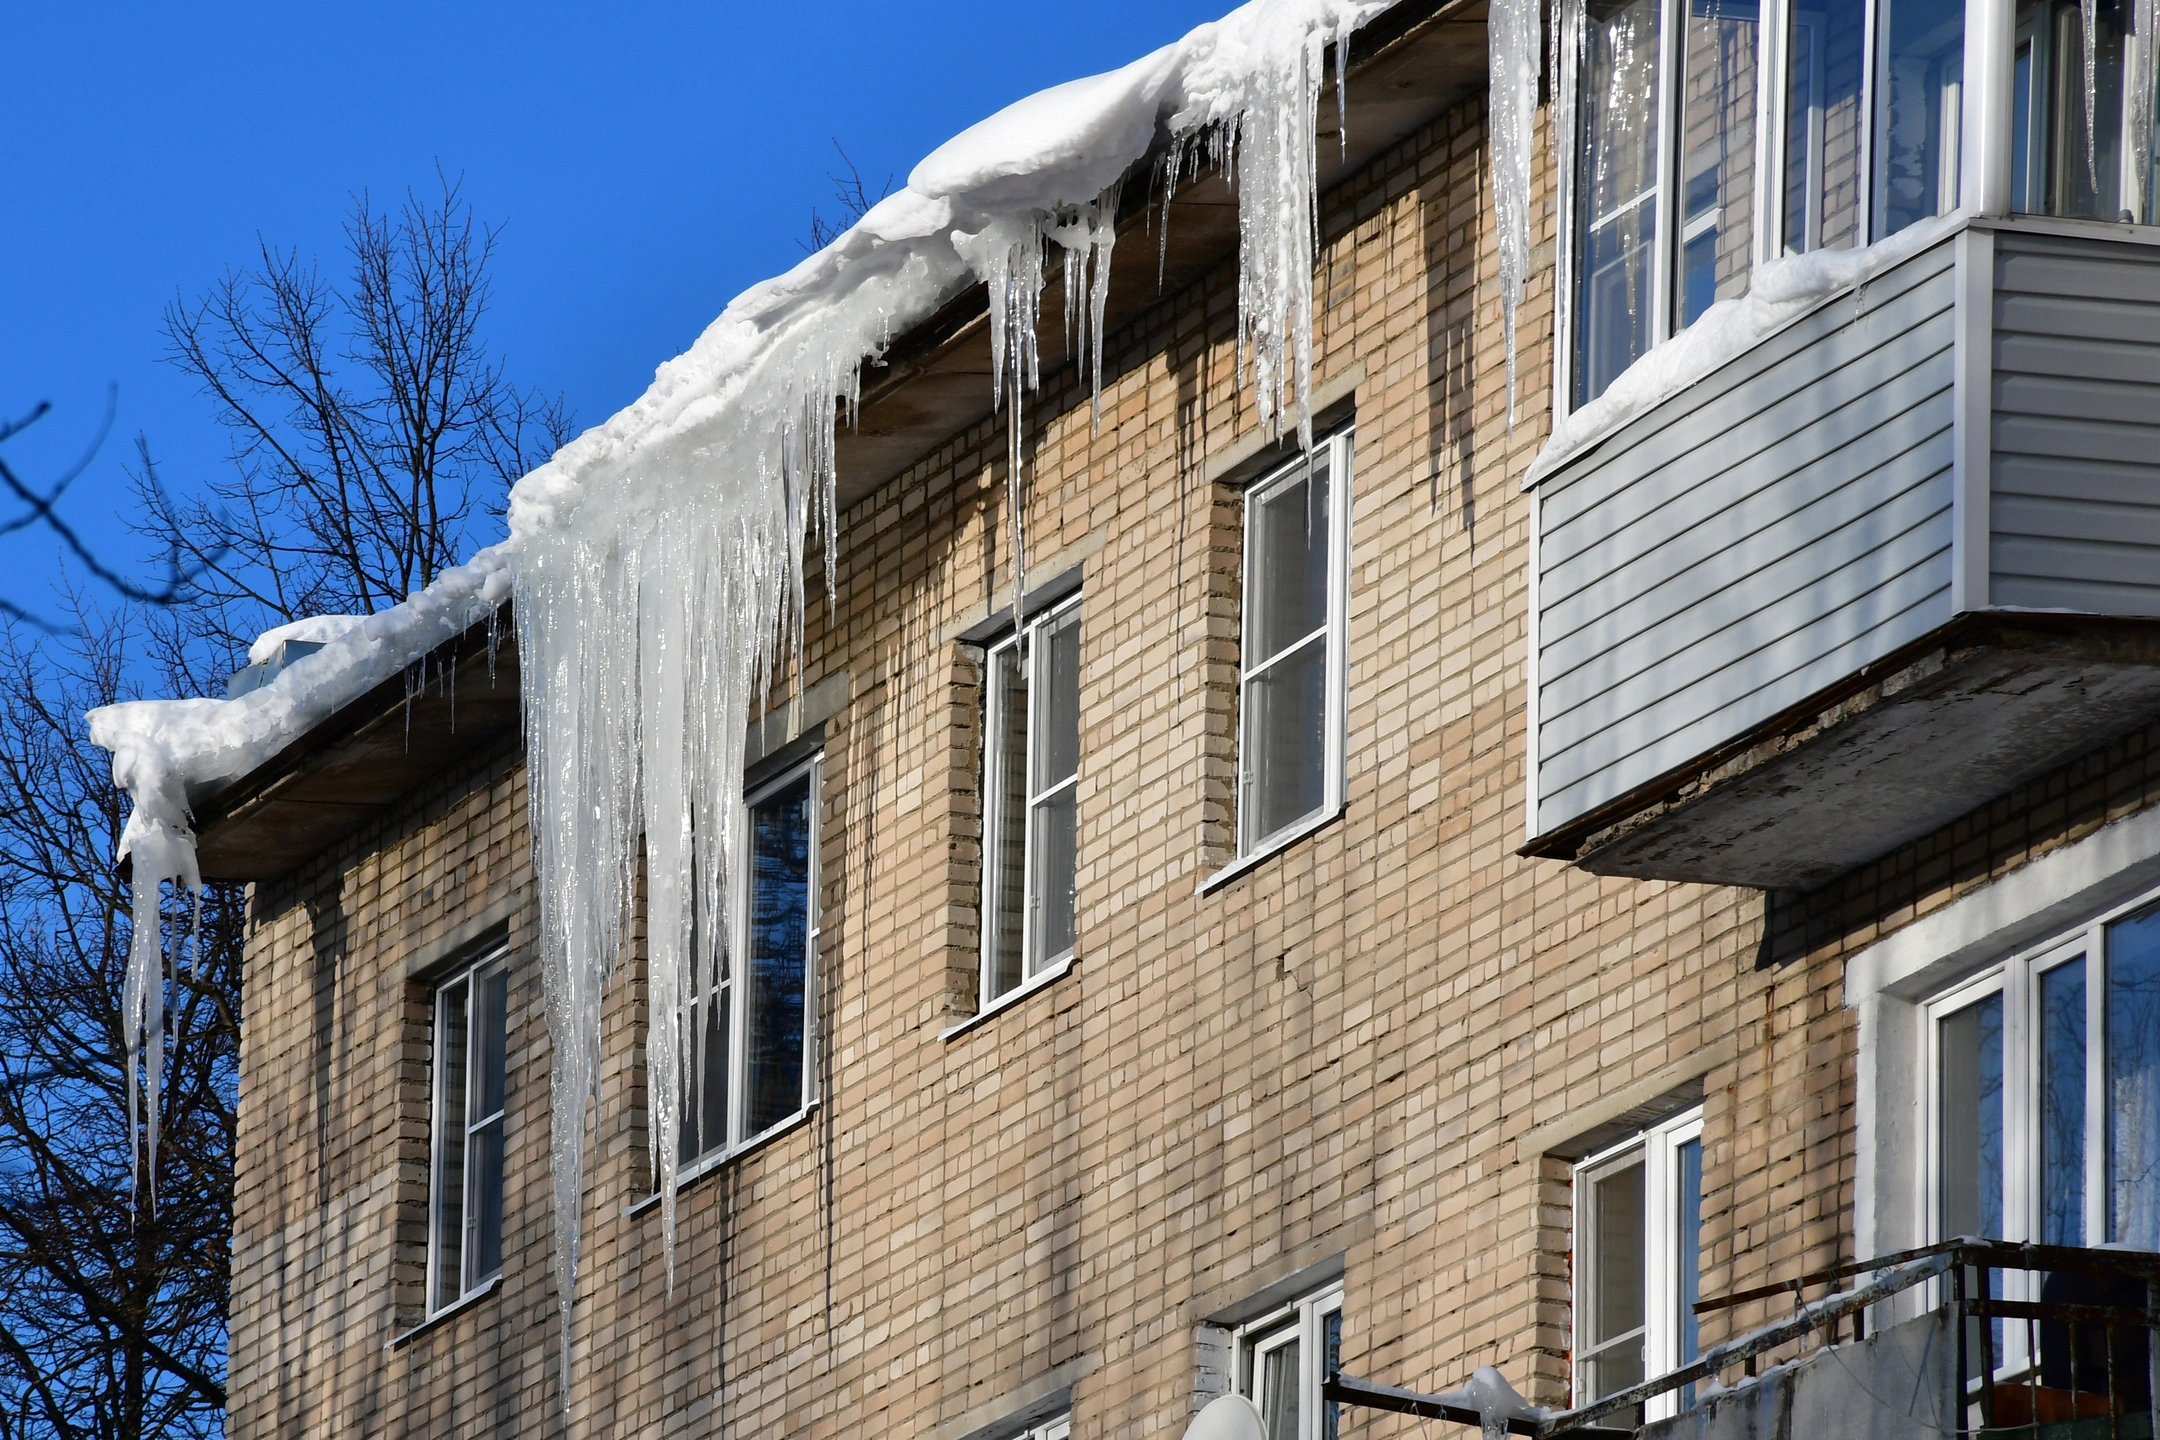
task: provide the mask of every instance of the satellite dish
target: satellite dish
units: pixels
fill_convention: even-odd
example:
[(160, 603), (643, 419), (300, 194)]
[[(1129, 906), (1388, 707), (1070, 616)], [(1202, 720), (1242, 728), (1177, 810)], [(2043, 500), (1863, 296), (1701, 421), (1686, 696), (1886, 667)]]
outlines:
[(1213, 1400), (1196, 1415), (1184, 1433), (1184, 1440), (1268, 1440), (1259, 1407), (1242, 1395), (1228, 1394)]

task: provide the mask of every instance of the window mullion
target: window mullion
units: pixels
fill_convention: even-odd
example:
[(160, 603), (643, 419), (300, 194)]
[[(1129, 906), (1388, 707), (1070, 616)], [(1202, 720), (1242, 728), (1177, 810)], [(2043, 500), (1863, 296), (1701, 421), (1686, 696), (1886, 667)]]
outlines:
[(1682, 215), (1679, 181), (1680, 153), (1684, 139), (1680, 129), (1684, 86), (1680, 82), (1684, 60), (1689, 0), (1660, 0), (1659, 62), (1654, 113), (1658, 117), (1657, 164), (1659, 198), (1654, 233), (1649, 345), (1655, 346), (1674, 334), (1672, 319), (1675, 300), (1674, 273), (1679, 252), (1677, 234)]
[[(1306, 648), (1316, 639), (1323, 639), (1329, 636), (1333, 626), (1331, 617), (1313, 630), (1286, 644), (1241, 675), (1241, 682), (1257, 679), (1278, 663)], [(1330, 610), (1334, 609), (1332, 594), (1330, 600)]]

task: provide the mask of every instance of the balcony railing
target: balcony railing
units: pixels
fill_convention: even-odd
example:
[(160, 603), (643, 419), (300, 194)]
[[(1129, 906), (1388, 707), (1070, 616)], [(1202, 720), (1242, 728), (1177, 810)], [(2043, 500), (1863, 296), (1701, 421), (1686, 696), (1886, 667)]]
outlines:
[[(1951, 1378), (1933, 1416), (1900, 1413), (1913, 1435), (2009, 1435), (2055, 1440), (2150, 1440), (2153, 1395), (2160, 1392), (2160, 1349), (2150, 1332), (2160, 1328), (2160, 1254), (1962, 1239), (1809, 1274), (1790, 1281), (1704, 1301), (1695, 1307), (1699, 1315), (1791, 1295), (1794, 1313), (1711, 1348), (1690, 1364), (1573, 1409), (1556, 1412), (1522, 1405), (1502, 1412), (1474, 1389), (1426, 1396), (1338, 1374), (1328, 1377), (1322, 1394), (1335, 1402), (1539, 1437), (1605, 1437), (1635, 1434), (1649, 1402), (1737, 1370), (1752, 1378), (1766, 1355), (1783, 1364), (1812, 1359), (1845, 1340), (1866, 1342), (1868, 1311), (1919, 1285), (1937, 1286), (1937, 1310), (1955, 1350)], [(1806, 1292), (1868, 1275), (1864, 1282), (1808, 1302)], [(1870, 1404), (1894, 1403), (1870, 1393)]]

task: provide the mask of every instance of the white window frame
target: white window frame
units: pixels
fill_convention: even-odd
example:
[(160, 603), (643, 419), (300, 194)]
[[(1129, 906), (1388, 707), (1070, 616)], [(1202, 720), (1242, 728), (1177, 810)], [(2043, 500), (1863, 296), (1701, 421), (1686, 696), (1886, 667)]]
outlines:
[[(498, 945), (436, 980), (429, 989), (429, 1147), (425, 1313), (429, 1318), (446, 1313), (489, 1291), (500, 1278), (502, 1265), (485, 1274), (474, 1273), (476, 1213), (472, 1168), (474, 1136), (487, 1125), (500, 1122), (507, 1142), (508, 1056), (509, 1023), (506, 1005), (502, 1043), (505, 1074), (503, 1107), (476, 1120), (468, 1112), (460, 1123), (452, 1120), (443, 1069), (445, 1012), (452, 990), (463, 986), (467, 995), (464, 1073), (468, 1108), (471, 1089), (478, 1079), (473, 1059), (474, 1033), (479, 1011), (470, 1001), (482, 976), (507, 975), (507, 945)], [(440, 1201), (442, 1172), (454, 1159), (446, 1153), (453, 1123), (461, 1179), (458, 1253), (461, 1272), (456, 1295), (438, 1301), (442, 1266), (447, 1260)], [(508, 1156), (506, 1143), (500, 1184), (507, 1202)]]
[[(2108, 1180), (2106, 1067), (2107, 931), (2113, 923), (2135, 916), (2160, 901), (2159, 888), (2097, 913), (2075, 928), (2057, 933), (1934, 992), (1920, 1004), (1924, 1133), (1919, 1202), (1928, 1244), (1955, 1238), (1942, 1232), (1942, 1020), (1997, 993), (2003, 998), (2003, 1240), (2016, 1244), (2036, 1239), (2043, 1202), (2038, 1107), (2041, 1034), (2035, 1020), (2042, 977), (2064, 963), (2083, 959), (2084, 1023), (2083, 1246), (2093, 1248), (2107, 1239)], [(2025, 1326), (2005, 1325), (1998, 1353), (1998, 1374), (2019, 1371), (2027, 1364)], [(2010, 1270), (1998, 1276), (2006, 1299), (2037, 1300), (2034, 1272)], [(1930, 1304), (1943, 1302), (1940, 1282), (1932, 1287)]]
[[(986, 1013), (1064, 972), (1074, 955), (1077, 942), (1051, 955), (1038, 954), (1033, 856), (1037, 811), (1044, 802), (1068, 791), (1078, 792), (1079, 764), (1070, 778), (1033, 793), (1033, 749), (1039, 718), (1038, 702), (1047, 689), (1040, 675), (1044, 649), (1034, 641), (1043, 630), (1079, 613), (1082, 596), (1076, 593), (1025, 617), (1017, 629), (983, 647), (984, 728), (981, 764), (983, 807), (983, 841), (979, 913), (978, 1011)], [(993, 993), (996, 931), (991, 914), (993, 902), (992, 868), (1003, 840), (997, 817), (1002, 814), (1002, 770), (996, 750), (1004, 733), (1002, 691), (994, 682), (998, 660), (1004, 653), (1026, 646), (1027, 684), (1027, 754), (1019, 757), (1024, 803), (1020, 851), (1021, 895), (1021, 975), (1019, 981), (1005, 991)]]
[[(727, 970), (704, 1003), (723, 992), (730, 996), (727, 1042), (727, 1139), (677, 1163), (677, 1184), (684, 1184), (730, 1161), (798, 1123), (817, 1104), (816, 1073), (820, 943), (822, 914), (820, 861), (823, 755), (822, 751), (784, 768), (748, 791), (744, 805), (745, 831), (737, 858)], [(806, 946), (800, 1103), (786, 1115), (753, 1133), (744, 1133), (748, 1095), (749, 1005), (740, 1001), (748, 989), (737, 967), (747, 963), (754, 844), (748, 821), (757, 806), (808, 778), (808, 867), (806, 889)], [(696, 1038), (686, 1026), (685, 1068), (690, 1068)], [(683, 1104), (692, 1104), (691, 1084), (686, 1082)]]
[[(1315, 442), (1314, 450), (1266, 473), (1247, 487), (1243, 496), (1240, 583), (1240, 635), (1235, 816), (1238, 860), (1217, 880), (1285, 847), (1336, 817), (1343, 809), (1346, 786), (1347, 638), (1354, 465), (1353, 427), (1344, 427)], [(1249, 685), (1274, 662), (1314, 638), (1310, 635), (1283, 647), (1256, 666), (1251, 663), (1246, 641), (1254, 583), (1252, 561), (1253, 511), (1261, 499), (1301, 477), (1317, 454), (1326, 453), (1330, 521), (1324, 739), (1323, 798), (1319, 806), (1267, 833), (1253, 836), (1248, 830)]]
[(1344, 1287), (1339, 1281), (1272, 1310), (1238, 1327), (1233, 1337), (1233, 1373), (1236, 1392), (1262, 1408), (1260, 1361), (1268, 1354), (1294, 1338), (1299, 1344), (1299, 1383), (1300, 1411), (1297, 1430), (1298, 1440), (1322, 1440), (1324, 1407), (1320, 1391), (1325, 1380), (1325, 1321), (1330, 1315), (1340, 1318), (1344, 1309)]
[[(1572, 1224), (1576, 1279), (1571, 1286), (1571, 1390), (1577, 1405), (1588, 1403), (1582, 1285), (1596, 1263), (1594, 1231), (1587, 1213), (1591, 1183), (1639, 1162), (1644, 1166), (1644, 1379), (1656, 1378), (1681, 1366), (1679, 1255), (1680, 1150), (1689, 1142), (1701, 1143), (1703, 1111), (1698, 1104), (1575, 1163), (1572, 1188)], [(1645, 1406), (1646, 1422), (1679, 1414), (1683, 1397), (1675, 1391), (1651, 1399)]]
[(1014, 1434), (1009, 1440), (1070, 1440), (1071, 1429), (1069, 1411), (1039, 1422)]

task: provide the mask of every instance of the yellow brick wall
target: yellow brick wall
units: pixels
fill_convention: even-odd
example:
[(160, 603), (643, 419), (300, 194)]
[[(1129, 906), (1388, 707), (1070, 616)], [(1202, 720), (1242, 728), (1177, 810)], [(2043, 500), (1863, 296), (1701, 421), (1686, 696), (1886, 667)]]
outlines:
[[(978, 857), (975, 660), (952, 636), (1007, 575), (1003, 418), (956, 437), (845, 516), (833, 617), (814, 586), (806, 681), (848, 672), (853, 702), (826, 727), (822, 1101), (808, 1121), (684, 1191), (671, 1296), (656, 1211), (626, 1212), (647, 1190), (639, 1051), (643, 1001), (633, 966), (610, 1000), (577, 1305), (575, 1435), (938, 1436), (1058, 1366), (1075, 1372), (1075, 1438), (1177, 1437), (1192, 1411), (1198, 1318), (1316, 1257), (1347, 1251), (1344, 1369), (1390, 1384), (1440, 1389), (1490, 1362), (1539, 1401), (1566, 1399), (1568, 1168), (1515, 1142), (1723, 1037), (1739, 1050), (1706, 1080), (1706, 1295), (1843, 1257), (1852, 1173), (1852, 1028), (1837, 990), (1842, 955), (1888, 926), (2077, 829), (2069, 809), (2013, 798), (1976, 821), (1987, 833), (1920, 842), (1814, 901), (1804, 936), (1761, 966), (1763, 898), (1753, 892), (1599, 879), (1513, 854), (1523, 835), (1528, 508), (1519, 480), (1547, 430), (1553, 233), (1544, 209), (1523, 315), (1518, 409), (1509, 425), (1479, 108), (1465, 106), (1412, 138), (1326, 200), (1315, 371), (1324, 385), (1357, 369), (1347, 808), (1339, 820), (1205, 896), (1195, 888), (1227, 855), (1237, 629), (1238, 505), (1209, 467), (1255, 424), (1235, 363), (1232, 266), (1114, 335), (1100, 431), (1068, 379), (1035, 400), (1027, 528), (1035, 557), (1099, 541), (1084, 570), (1078, 959), (1069, 975), (949, 1041), (939, 1033), (973, 1006)], [(558, 1435), (556, 1300), (548, 1270), (547, 1049), (528, 905), (514, 924), (508, 1233), (501, 1291), (393, 1350), (419, 1307), (425, 1172), (426, 999), (402, 969), (413, 949), (531, 886), (522, 776), (509, 753), (473, 765), (256, 898), (244, 1063), (231, 1435)], [(1354, 1415), (1350, 1436), (1411, 1434), (1416, 1425)]]

